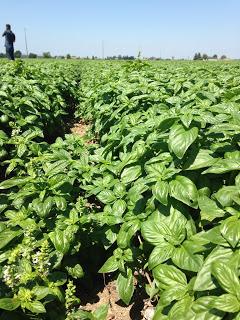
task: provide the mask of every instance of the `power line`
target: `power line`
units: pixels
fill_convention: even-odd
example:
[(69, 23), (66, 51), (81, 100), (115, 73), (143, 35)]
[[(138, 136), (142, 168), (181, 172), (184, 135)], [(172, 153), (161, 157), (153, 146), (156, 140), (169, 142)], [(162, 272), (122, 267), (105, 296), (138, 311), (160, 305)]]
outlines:
[(104, 61), (104, 53), (105, 55), (104, 50), (104, 41), (102, 39), (102, 58)]
[(28, 57), (28, 51), (27, 38), (26, 28), (24, 28), (25, 40), (26, 54)]

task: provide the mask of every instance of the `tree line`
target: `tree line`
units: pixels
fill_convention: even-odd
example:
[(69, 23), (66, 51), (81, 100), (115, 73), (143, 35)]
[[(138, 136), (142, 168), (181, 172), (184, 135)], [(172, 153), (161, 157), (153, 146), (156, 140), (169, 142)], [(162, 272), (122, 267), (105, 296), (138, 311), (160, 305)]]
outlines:
[[(15, 57), (18, 58), (26, 58), (26, 57), (34, 59), (39, 57), (47, 59), (52, 58), (68, 59), (75, 58), (68, 54), (65, 56), (62, 55), (58, 56), (52, 56), (50, 52), (43, 52), (40, 56), (34, 53), (29, 53), (27, 57), (27, 55), (23, 55), (21, 51), (17, 50), (16, 52), (15, 50)], [(205, 53), (201, 54), (202, 53), (198, 52), (194, 54), (193, 60), (207, 60), (212, 59), (216, 60), (219, 59), (223, 60), (228, 58), (227, 57), (226, 55), (221, 55), (219, 58), (217, 54), (212, 55), (214, 56), (209, 56), (209, 55)], [(122, 55), (114, 56), (116, 55), (112, 56), (108, 56), (104, 59), (109, 60), (134, 60), (135, 58), (134, 56)], [(93, 56), (91, 57), (87, 57), (84, 59), (90, 59), (94, 60), (99, 58), (97, 56)], [(149, 60), (163, 60), (160, 58), (150, 57)], [(0, 58), (5, 58), (7, 54), (1, 53), (0, 54)], [(171, 60), (169, 59), (164, 59), (167, 60)], [(172, 59), (174, 59), (173, 56)]]
[[(193, 59), (194, 60), (206, 60), (213, 59), (217, 60), (218, 59), (218, 55), (216, 54), (215, 54), (212, 56), (210, 56), (205, 53), (201, 54), (200, 52), (196, 53), (195, 52)], [(223, 56), (220, 56), (221, 61), (222, 60), (227, 59), (227, 56), (225, 55), (221, 55)]]
[[(26, 58), (26, 57), (34, 59), (35, 58), (41, 57), (44, 58), (53, 58), (53, 57), (50, 52), (43, 52), (41, 56), (40, 56), (35, 53), (30, 52), (28, 55), (22, 54), (23, 53), (19, 50), (16, 50), (14, 54), (15, 56), (15, 58)], [(6, 54), (4, 53), (0, 53), (0, 58), (5, 58), (6, 56)], [(72, 55), (68, 54), (66, 56), (67, 59), (70, 59)], [(65, 56), (60, 56), (60, 58), (65, 58)]]

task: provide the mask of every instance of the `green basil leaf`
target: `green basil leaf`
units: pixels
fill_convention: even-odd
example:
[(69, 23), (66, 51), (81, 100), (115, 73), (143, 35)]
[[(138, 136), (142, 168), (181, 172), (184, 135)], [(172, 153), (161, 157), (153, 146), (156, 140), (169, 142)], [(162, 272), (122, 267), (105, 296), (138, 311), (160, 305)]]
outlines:
[(189, 178), (182, 176), (178, 175), (175, 179), (170, 182), (170, 193), (172, 197), (190, 206), (190, 207), (197, 208), (198, 206), (198, 193), (197, 189), (195, 185)]
[(37, 300), (41, 300), (45, 298), (47, 295), (51, 295), (52, 294), (52, 290), (48, 287), (40, 286), (35, 286), (32, 290), (32, 291), (36, 297)]
[(119, 295), (122, 301), (127, 305), (128, 305), (132, 297), (134, 290), (134, 288), (132, 270), (128, 268), (126, 273), (120, 273), (117, 279), (117, 287)]
[(153, 195), (158, 201), (164, 205), (166, 205), (168, 204), (168, 200), (169, 186), (167, 182), (163, 181), (159, 181), (154, 185), (152, 189)]
[[(192, 304), (193, 302), (193, 298), (187, 295), (181, 299), (177, 299), (180, 300), (176, 302), (171, 309), (168, 314), (168, 320), (185, 320), (189, 319), (194, 320), (199, 320), (194, 318), (194, 315), (191, 309)], [(209, 319), (203, 319), (206, 320), (211, 320)]]
[(214, 296), (206, 296), (206, 295), (204, 296), (199, 298), (195, 301), (194, 302), (192, 306), (192, 309), (195, 313), (200, 314), (204, 312), (206, 312), (212, 309), (212, 303), (214, 302), (215, 298)]
[(194, 127), (190, 129), (185, 129), (184, 126), (180, 125), (176, 125), (171, 128), (169, 136), (169, 143), (168, 141), (169, 150), (175, 154), (181, 160), (189, 147), (196, 139), (198, 135), (198, 128)]
[(7, 311), (12, 311), (16, 309), (20, 306), (20, 300), (17, 298), (1, 298), (0, 301), (0, 309), (9, 310)]
[(154, 268), (158, 265), (166, 261), (171, 258), (174, 250), (174, 245), (173, 247), (170, 243), (164, 242), (163, 243), (154, 248), (150, 255), (148, 262), (148, 266), (151, 271)]
[(230, 313), (235, 313), (240, 311), (240, 303), (237, 298), (233, 295), (229, 294), (224, 294), (218, 297), (215, 297), (215, 299), (212, 304), (213, 307), (219, 310)]
[(113, 205), (112, 210), (113, 215), (119, 216), (121, 217), (124, 213), (126, 211), (127, 205), (125, 201), (121, 199), (119, 199), (115, 201)]
[(116, 197), (121, 198), (125, 195), (126, 191), (126, 188), (124, 184), (120, 182), (119, 182), (114, 185), (114, 189), (113, 191)]
[(161, 293), (160, 297), (160, 301), (161, 305), (167, 306), (168, 305), (175, 300), (182, 300), (186, 294), (187, 292), (187, 287), (183, 286), (175, 286), (177, 287), (172, 287), (168, 288)]
[(198, 198), (198, 202), (200, 210), (201, 218), (202, 220), (213, 221), (214, 219), (223, 217), (225, 214), (225, 212), (221, 209), (220, 209), (215, 201), (211, 199), (206, 196), (202, 196)]
[(52, 242), (53, 243), (56, 250), (63, 254), (65, 254), (69, 251), (71, 242), (72, 240), (72, 235), (66, 230), (63, 231), (58, 229), (55, 229), (53, 232), (49, 233), (49, 237)]
[(172, 256), (172, 260), (175, 265), (182, 269), (190, 271), (197, 272), (200, 270), (203, 263), (203, 256), (195, 254), (193, 252), (191, 249), (191, 245), (183, 243), (180, 247), (175, 248)]
[(175, 266), (162, 264), (163, 265), (158, 265), (155, 269), (154, 267), (153, 274), (154, 278), (158, 280), (160, 284), (160, 287), (165, 288), (163, 289), (170, 287), (185, 287), (187, 286), (187, 282), (186, 275), (181, 271), (177, 268)]
[(93, 313), (94, 320), (106, 320), (107, 318), (107, 317), (109, 306), (108, 304), (104, 304), (102, 305), (96, 309)]
[(200, 149), (198, 153), (192, 163), (188, 166), (187, 165), (187, 170), (197, 170), (206, 167), (210, 167), (213, 163), (217, 161), (218, 160), (214, 158), (210, 155), (212, 152), (213, 151), (202, 149)]
[(104, 265), (100, 268), (99, 273), (107, 273), (116, 271), (118, 268), (118, 264), (116, 259), (115, 256), (111, 256), (104, 264)]
[(233, 254), (232, 250), (227, 248), (219, 247), (214, 248), (205, 260), (202, 266), (197, 275), (193, 290), (196, 291), (202, 291), (211, 290), (216, 288), (216, 284), (213, 281), (211, 273), (212, 268), (212, 264), (216, 261), (219, 261), (226, 262), (230, 259)]
[(116, 199), (116, 197), (114, 193), (112, 192), (114, 191), (108, 190), (104, 190), (100, 192), (97, 196), (97, 197), (102, 203), (107, 204), (113, 203)]
[(161, 226), (154, 221), (150, 220), (146, 220), (148, 221), (142, 223), (141, 232), (144, 239), (150, 243), (156, 246), (159, 244), (165, 244), (165, 240), (163, 235), (162, 232)]
[(141, 224), (139, 220), (135, 219), (130, 221), (129, 222), (123, 223), (117, 236), (117, 241), (118, 247), (123, 248), (129, 247), (131, 238), (133, 237), (140, 228)]
[(222, 159), (218, 159), (211, 167), (203, 172), (203, 174), (213, 173), (214, 174), (220, 174), (232, 171), (239, 170), (240, 170), (240, 160)]
[(43, 304), (39, 301), (32, 301), (34, 302), (29, 302), (25, 303), (25, 307), (33, 313), (38, 313), (36, 314), (42, 313), (46, 313), (46, 310)]
[(81, 278), (84, 276), (84, 272), (80, 264), (77, 264), (73, 267), (66, 267), (66, 269), (69, 275), (74, 278), (76, 279)]
[(65, 211), (67, 207), (67, 203), (65, 198), (60, 196), (55, 196), (54, 199), (56, 205), (59, 210), (64, 211)]
[(219, 261), (217, 261), (213, 263), (212, 268), (212, 273), (217, 280), (221, 287), (227, 292), (240, 298), (240, 280), (239, 280), (237, 272), (226, 264)]
[(22, 178), (13, 178), (6, 180), (1, 183), (0, 184), (0, 190), (3, 190), (11, 188), (16, 186), (20, 186), (25, 184), (31, 180), (31, 178), (29, 177), (26, 177)]
[(6, 245), (14, 239), (21, 235), (23, 232), (22, 230), (14, 231), (10, 229), (4, 229), (4, 230), (0, 232), (0, 249), (4, 248)]
[(220, 227), (220, 230), (221, 234), (226, 241), (234, 248), (240, 243), (240, 220), (235, 216), (233, 216), (223, 221)]
[(137, 166), (128, 167), (124, 169), (121, 175), (121, 181), (123, 184), (127, 184), (135, 180), (142, 174), (142, 170), (140, 165), (135, 165)]
[(239, 188), (235, 186), (223, 186), (218, 192), (214, 194), (214, 198), (224, 207), (231, 206), (234, 204), (234, 198), (239, 198), (240, 201), (239, 194), (240, 196), (239, 189)]

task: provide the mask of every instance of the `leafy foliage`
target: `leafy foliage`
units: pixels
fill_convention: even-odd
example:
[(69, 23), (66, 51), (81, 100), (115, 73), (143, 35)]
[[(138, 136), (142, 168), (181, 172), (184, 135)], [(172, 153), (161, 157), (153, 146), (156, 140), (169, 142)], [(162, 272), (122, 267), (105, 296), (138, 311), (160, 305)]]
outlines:
[[(151, 298), (156, 298), (155, 319), (240, 319), (240, 284), (239, 280), (240, 254), (240, 207), (239, 92), (240, 88), (239, 63), (162, 63), (155, 65), (138, 61), (116, 64), (102, 62), (91, 64), (86, 62), (82, 65), (45, 63), (38, 65), (23, 65), (19, 62), (4, 65), (0, 82), (0, 111), (11, 120), (4, 122), (0, 132), (0, 144), (3, 162), (0, 201), (0, 273), (1, 277), (0, 306), (3, 311), (2, 316), (6, 318), (9, 313), (43, 314), (44, 319), (65, 319), (105, 319), (107, 312), (107, 305), (92, 313), (76, 308), (79, 281), (87, 281), (97, 273), (112, 273), (116, 277), (119, 296), (125, 304), (131, 303), (136, 285), (144, 287)], [(59, 136), (53, 144), (48, 142), (49, 128), (62, 128), (66, 113), (73, 112), (69, 107), (70, 101), (75, 101), (75, 116), (92, 121), (92, 132), (99, 142), (94, 144), (87, 144), (83, 138), (70, 134)]]

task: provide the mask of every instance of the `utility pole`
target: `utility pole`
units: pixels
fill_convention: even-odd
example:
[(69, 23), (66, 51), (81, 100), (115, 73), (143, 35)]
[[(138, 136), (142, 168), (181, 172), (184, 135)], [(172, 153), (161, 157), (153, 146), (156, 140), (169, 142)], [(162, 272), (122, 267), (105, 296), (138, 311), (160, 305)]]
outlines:
[(28, 50), (27, 39), (26, 28), (24, 28), (25, 40), (26, 54), (28, 58)]
[(102, 58), (104, 61), (104, 41), (102, 39)]

